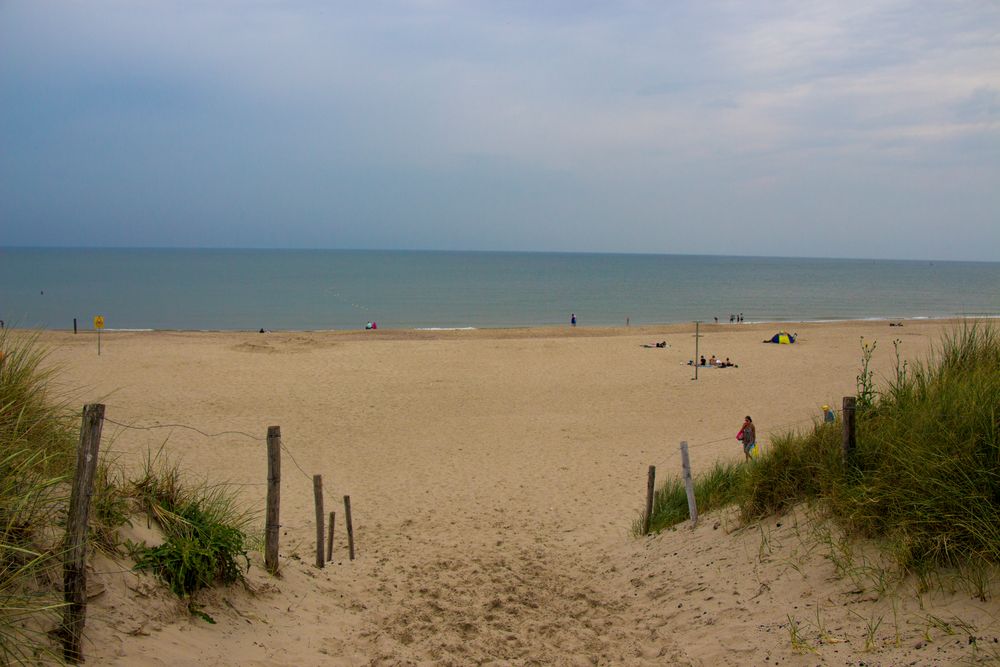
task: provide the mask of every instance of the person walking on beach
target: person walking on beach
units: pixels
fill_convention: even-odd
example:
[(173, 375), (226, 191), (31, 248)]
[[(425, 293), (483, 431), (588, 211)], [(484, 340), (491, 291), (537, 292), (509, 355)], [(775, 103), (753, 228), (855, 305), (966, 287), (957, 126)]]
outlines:
[(756, 438), (755, 427), (750, 416), (746, 415), (743, 425), (737, 435), (737, 439), (741, 441), (746, 460), (751, 461), (751, 454), (755, 448)]
[(571, 315), (571, 326), (575, 327), (577, 323), (577, 321), (575, 313), (574, 313), (572, 314)]

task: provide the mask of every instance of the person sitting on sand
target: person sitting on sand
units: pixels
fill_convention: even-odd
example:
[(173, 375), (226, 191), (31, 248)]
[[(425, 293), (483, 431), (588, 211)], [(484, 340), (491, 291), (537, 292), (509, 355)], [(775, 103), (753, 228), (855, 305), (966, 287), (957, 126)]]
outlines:
[(724, 364), (723, 362), (723, 367), (733, 367), (734, 364), (732, 363), (728, 357), (726, 357)]
[(699, 365), (702, 366), (706, 366), (706, 359), (703, 354), (700, 358), (700, 361)]
[(709, 358), (709, 362), (708, 360), (709, 365), (715, 366), (716, 364), (717, 359), (713, 353)]

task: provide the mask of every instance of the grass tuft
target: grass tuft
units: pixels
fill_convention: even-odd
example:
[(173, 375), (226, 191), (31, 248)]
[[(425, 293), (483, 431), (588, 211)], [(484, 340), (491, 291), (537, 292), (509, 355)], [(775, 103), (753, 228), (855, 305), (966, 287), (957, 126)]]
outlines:
[(136, 562), (135, 569), (151, 571), (179, 597), (189, 597), (198, 591), (218, 583), (230, 584), (244, 581), (244, 574), (249, 568), (248, 551), (250, 547), (247, 531), (256, 516), (239, 508), (232, 490), (224, 485), (208, 486), (184, 486), (178, 465), (160, 460), (158, 456), (147, 456), (144, 469), (138, 480), (132, 483), (133, 494), (142, 510), (161, 527), (166, 537), (164, 543), (154, 547), (131, 543), (126, 545)]

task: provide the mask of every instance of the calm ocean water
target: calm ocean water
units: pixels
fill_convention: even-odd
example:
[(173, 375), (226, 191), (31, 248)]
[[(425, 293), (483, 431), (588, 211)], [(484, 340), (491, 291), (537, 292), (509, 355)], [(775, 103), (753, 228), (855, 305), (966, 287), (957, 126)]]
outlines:
[(104, 315), (108, 329), (347, 329), (363, 327), (368, 319), (389, 328), (540, 326), (566, 323), (575, 312), (581, 326), (635, 324), (727, 319), (730, 313), (743, 313), (747, 321), (784, 321), (953, 316), (963, 314), (1000, 314), (1000, 263), (595, 254), (305, 250), (42, 249), (0, 249), (0, 319), (17, 326), (69, 329), (75, 316), (88, 329), (95, 314)]

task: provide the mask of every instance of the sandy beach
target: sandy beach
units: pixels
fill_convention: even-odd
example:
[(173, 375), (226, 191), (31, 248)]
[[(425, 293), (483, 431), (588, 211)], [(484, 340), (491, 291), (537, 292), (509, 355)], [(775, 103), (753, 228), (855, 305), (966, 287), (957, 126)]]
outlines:
[[(839, 407), (842, 396), (854, 393), (863, 337), (878, 344), (873, 363), (877, 377), (893, 372), (895, 338), (905, 359), (922, 358), (949, 322), (907, 320), (902, 328), (874, 321), (787, 325), (800, 335), (795, 345), (763, 345), (778, 325), (701, 325), (700, 353), (731, 358), (737, 368), (702, 370), (693, 381), (694, 338), (692, 325), (596, 329), (243, 333), (113, 332), (103, 334), (98, 357), (95, 335), (46, 331), (42, 337), (73, 405), (99, 401), (107, 404), (104, 450), (128, 468), (162, 446), (194, 479), (237, 484), (243, 500), (263, 513), (266, 473), (264, 436), (269, 425), (280, 425), (283, 439), (281, 578), (266, 576), (258, 553), (249, 572), (252, 591), (235, 588), (211, 592), (201, 599), (215, 626), (191, 616), (180, 602), (104, 558), (95, 559), (93, 577), (104, 589), (89, 606), (85, 654), (92, 664), (130, 665), (589, 664), (949, 664), (978, 655), (968, 636), (1000, 637), (1000, 606), (946, 586), (918, 596), (911, 581), (883, 596), (858, 591), (857, 582), (837, 577), (822, 543), (825, 528), (805, 510), (744, 527), (728, 512), (705, 515), (695, 530), (685, 527), (648, 538), (635, 539), (630, 529), (643, 504), (648, 466), (655, 465), (659, 479), (680, 474), (679, 442), (688, 441), (694, 472), (743, 455), (735, 436), (744, 415), (752, 415), (765, 449), (773, 432), (807, 428), (825, 402)], [(337, 511), (336, 561), (320, 571), (313, 566), (313, 474), (322, 474), (327, 511)], [(348, 560), (341, 498), (350, 494), (359, 557)], [(928, 618), (947, 619), (951, 635)], [(797, 627), (808, 648), (792, 641)], [(642, 346), (666, 340), (665, 350)]]

